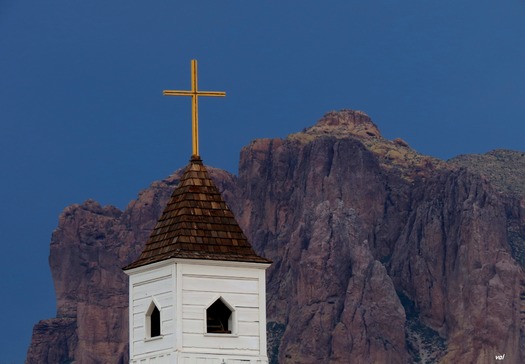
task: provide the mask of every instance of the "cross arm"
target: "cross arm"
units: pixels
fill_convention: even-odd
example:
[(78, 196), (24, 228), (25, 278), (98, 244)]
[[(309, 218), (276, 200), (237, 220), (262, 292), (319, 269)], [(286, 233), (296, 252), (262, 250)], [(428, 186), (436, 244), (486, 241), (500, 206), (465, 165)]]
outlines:
[(195, 92), (191, 91), (168, 90), (164, 90), (163, 93), (164, 96), (201, 96), (218, 97), (222, 97), (226, 96), (226, 92), (214, 91), (199, 91)]

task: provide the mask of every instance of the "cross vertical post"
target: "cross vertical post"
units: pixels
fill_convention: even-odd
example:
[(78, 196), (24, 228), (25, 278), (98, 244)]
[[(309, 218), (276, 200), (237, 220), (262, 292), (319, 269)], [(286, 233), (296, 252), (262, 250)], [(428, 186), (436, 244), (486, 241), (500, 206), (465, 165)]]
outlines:
[(192, 59), (191, 64), (191, 83), (192, 91), (196, 93), (192, 96), (192, 155), (199, 156), (198, 129), (198, 97), (196, 94), (198, 89), (197, 68), (197, 61)]
[(169, 96), (192, 96), (192, 157), (199, 157), (198, 122), (198, 99), (200, 96), (213, 97), (222, 97), (226, 96), (226, 93), (221, 91), (198, 91), (198, 83), (197, 60), (191, 60), (191, 90), (164, 90), (162, 95)]

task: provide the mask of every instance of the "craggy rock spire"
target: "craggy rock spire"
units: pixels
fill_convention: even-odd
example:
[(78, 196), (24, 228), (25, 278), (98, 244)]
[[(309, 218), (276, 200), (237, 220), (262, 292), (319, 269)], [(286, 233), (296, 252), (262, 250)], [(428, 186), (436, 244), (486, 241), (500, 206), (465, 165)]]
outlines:
[[(502, 179), (493, 166), (477, 161), (475, 167), (466, 158), (450, 163), (416, 153), (401, 139), (390, 141), (382, 137), (376, 125), (362, 112), (345, 110), (326, 114), (317, 124), (285, 139), (258, 139), (242, 150), (238, 177), (208, 167), (210, 173), (257, 253), (274, 261), (268, 272), (268, 306), (269, 354), (272, 363), (495, 363), (495, 356), (505, 354), (505, 363), (525, 363), (524, 333), (525, 289), (525, 197), (519, 188), (505, 189), (505, 179), (525, 186), (520, 166), (525, 159), (524, 153), (498, 153), (498, 159), (509, 175)], [(127, 363), (127, 281), (120, 268), (136, 259), (179, 178), (178, 172), (166, 180), (154, 183), (123, 211), (110, 207), (103, 207), (92, 201), (66, 208), (52, 237), (50, 260), (57, 296), (57, 318), (36, 324), (26, 363)], [(498, 186), (490, 180), (493, 175), (499, 178)]]

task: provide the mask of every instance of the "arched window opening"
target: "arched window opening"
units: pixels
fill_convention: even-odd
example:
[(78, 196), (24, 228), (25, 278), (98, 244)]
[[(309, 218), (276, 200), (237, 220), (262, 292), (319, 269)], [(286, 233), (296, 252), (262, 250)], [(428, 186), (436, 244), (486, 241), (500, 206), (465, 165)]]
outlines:
[(161, 326), (160, 311), (153, 301), (146, 314), (146, 338), (153, 338), (161, 336)]
[(156, 306), (155, 306), (151, 314), (151, 330), (150, 337), (155, 337), (160, 336), (160, 312)]
[(219, 298), (206, 310), (207, 320), (207, 333), (212, 333), (231, 334), (232, 330), (232, 310)]

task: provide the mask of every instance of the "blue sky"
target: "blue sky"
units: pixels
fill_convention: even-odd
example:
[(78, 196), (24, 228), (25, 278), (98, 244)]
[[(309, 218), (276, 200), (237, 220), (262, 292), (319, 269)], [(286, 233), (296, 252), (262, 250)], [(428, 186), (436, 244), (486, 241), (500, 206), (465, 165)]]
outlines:
[(0, 242), (3, 253), (0, 257), (0, 312), (5, 313), (0, 338), (0, 363), (23, 363), (34, 322), (55, 315), (54, 292), (47, 261), (51, 234), (64, 207), (91, 198), (123, 208), (142, 189), (186, 164), (191, 153), (190, 102), (184, 98), (162, 97), (162, 89), (189, 89), (189, 65), (192, 58), (199, 60), (199, 84), (202, 89), (226, 91), (228, 97), (200, 99), (200, 150), (205, 163), (236, 173), (240, 149), (255, 138), (284, 137), (311, 125), (327, 111), (349, 108), (367, 112), (389, 140), (400, 136), (419, 152), (445, 159), (464, 153), (484, 153), (497, 147), (525, 151), (525, 0), (430, 1), (414, 0), (320, 1), (256, 1), (236, 0), (213, 1), (35, 0), (0, 0), (0, 164), (2, 168), (0, 211)]

